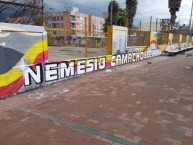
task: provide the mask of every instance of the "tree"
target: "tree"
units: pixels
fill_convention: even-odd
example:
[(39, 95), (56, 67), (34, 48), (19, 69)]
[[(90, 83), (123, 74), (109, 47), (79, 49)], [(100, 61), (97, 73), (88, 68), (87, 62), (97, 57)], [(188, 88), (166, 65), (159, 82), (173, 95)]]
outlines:
[(108, 8), (108, 12), (110, 17), (108, 18), (111, 18), (111, 5), (113, 5), (112, 10), (112, 25), (117, 25), (119, 16), (119, 5), (117, 1), (116, 0), (112, 0), (109, 4)]
[(41, 16), (42, 11), (41, 7), (42, 5), (42, 1), (40, 0), (3, 0), (6, 2), (1, 2), (0, 5), (0, 21), (4, 22), (15, 23), (27, 24), (42, 25), (42, 14)]
[(126, 0), (126, 8), (127, 16), (128, 20), (129, 28), (132, 28), (133, 24), (133, 20), (136, 14), (138, 2), (138, 0)]
[(126, 26), (126, 17), (127, 19), (126, 14), (126, 9), (124, 9), (120, 8), (119, 10), (119, 14), (118, 25), (121, 26)]
[[(124, 26), (126, 26), (126, 9), (119, 8), (118, 14), (118, 18), (116, 18), (117, 20), (116, 25), (113, 21), (113, 25)], [(105, 21), (104, 27), (103, 31), (104, 29), (104, 32), (107, 32), (107, 26), (110, 25), (110, 13), (108, 17)], [(109, 6), (108, 7), (109, 9)]]
[(169, 0), (169, 6), (171, 17), (170, 21), (171, 21), (172, 24), (174, 24), (176, 20), (177, 16), (176, 17), (176, 12), (179, 11), (179, 10), (181, 6), (181, 1), (183, 0)]

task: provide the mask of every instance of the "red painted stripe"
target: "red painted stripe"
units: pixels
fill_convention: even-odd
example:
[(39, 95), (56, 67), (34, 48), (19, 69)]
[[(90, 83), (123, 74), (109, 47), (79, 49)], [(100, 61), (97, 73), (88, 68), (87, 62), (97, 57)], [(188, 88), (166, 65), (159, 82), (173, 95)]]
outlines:
[(22, 75), (21, 77), (12, 83), (4, 87), (0, 87), (0, 98), (4, 98), (8, 96), (14, 95), (14, 94), (18, 93), (19, 90), (23, 87), (24, 83), (24, 80)]
[(107, 61), (106, 63), (106, 67), (111, 67), (111, 61)]
[[(9, 96), (16, 94), (24, 85), (24, 80), (22, 75), (20, 78), (8, 85), (4, 87), (0, 87), (0, 97), (1, 99), (6, 97)], [(40, 53), (36, 58), (33, 63), (33, 64), (37, 64), (45, 62), (47, 59), (48, 61), (48, 51), (43, 51), (45, 52)]]
[(147, 50), (149, 47), (150, 46), (146, 46), (144, 49), (144, 51), (148, 51)]
[(152, 44), (156, 44), (157, 46), (157, 41), (155, 40), (153, 40), (149, 43)]
[(47, 59), (48, 61), (48, 51), (47, 50), (43, 52), (38, 55), (34, 61), (33, 64), (39, 64), (45, 62)]
[(40, 53), (36, 58), (33, 63), (32, 69), (33, 67), (34, 71), (36, 69), (35, 65), (38, 64), (40, 64), (46, 61), (47, 59), (48, 61), (48, 51), (43, 51), (45, 52)]

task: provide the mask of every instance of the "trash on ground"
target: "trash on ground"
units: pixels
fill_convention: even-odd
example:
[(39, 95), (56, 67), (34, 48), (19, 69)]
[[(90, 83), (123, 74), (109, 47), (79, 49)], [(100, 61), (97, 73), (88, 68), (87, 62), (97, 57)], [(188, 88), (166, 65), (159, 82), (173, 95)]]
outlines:
[(187, 57), (192, 56), (192, 54), (187, 54)]
[(110, 69), (105, 70), (106, 73), (111, 73), (113, 71)]

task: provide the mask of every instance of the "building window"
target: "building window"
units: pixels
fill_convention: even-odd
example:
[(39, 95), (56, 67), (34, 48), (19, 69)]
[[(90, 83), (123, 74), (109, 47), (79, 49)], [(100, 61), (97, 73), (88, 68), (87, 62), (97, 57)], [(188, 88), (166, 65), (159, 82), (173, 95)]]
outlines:
[(59, 21), (59, 16), (57, 16), (57, 21)]
[(53, 23), (53, 28), (56, 28), (56, 23)]
[(56, 21), (56, 17), (52, 17), (52, 21)]
[(63, 21), (63, 16), (61, 16), (61, 21)]

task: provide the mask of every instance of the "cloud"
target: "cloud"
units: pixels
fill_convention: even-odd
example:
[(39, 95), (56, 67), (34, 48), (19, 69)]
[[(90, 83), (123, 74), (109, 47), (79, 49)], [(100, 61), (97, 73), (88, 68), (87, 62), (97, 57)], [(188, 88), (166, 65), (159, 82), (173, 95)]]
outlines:
[[(80, 10), (80, 12), (85, 13), (91, 14), (99, 16), (102, 16), (102, 12), (106, 12), (110, 0), (78, 0), (80, 1), (74, 0), (47, 0), (46, 3), (48, 7), (52, 8), (56, 11), (63, 11), (65, 10), (64, 6), (65, 7), (77, 6)], [(137, 11), (134, 21), (136, 23), (140, 22), (138, 21), (146, 22), (150, 20), (150, 16), (154, 17), (153, 18), (153, 21), (156, 21), (156, 18), (162, 19), (163, 18), (170, 18), (170, 15), (168, 5), (168, 0), (138, 0), (138, 4)], [(182, 0), (182, 2), (181, 7), (179, 12), (177, 12), (177, 21), (180, 21), (181, 24), (189, 24), (190, 15), (191, 9), (191, 0)], [(125, 0), (117, 0), (119, 4), (122, 8), (125, 8)]]

